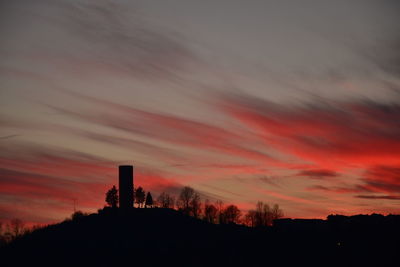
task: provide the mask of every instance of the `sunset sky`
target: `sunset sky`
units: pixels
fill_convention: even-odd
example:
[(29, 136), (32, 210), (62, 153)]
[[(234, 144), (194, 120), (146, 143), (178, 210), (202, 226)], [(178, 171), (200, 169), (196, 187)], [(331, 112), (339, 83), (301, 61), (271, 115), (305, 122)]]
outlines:
[(103, 207), (106, 189), (117, 183), (118, 164), (135, 164), (135, 185), (140, 185), (157, 197), (163, 190), (175, 194), (186, 184), (201, 193), (202, 198), (236, 204), (244, 211), (255, 206), (258, 200), (281, 206), (286, 217), (323, 218), (330, 214), (400, 213), (400, 1), (392, 0), (239, 1), (233, 0), (205, 1), (171, 0), (166, 1), (96, 0), (2, 0), (0, 8), (0, 221), (18, 217), (30, 223), (58, 222), (72, 214), (74, 208), (91, 213)]

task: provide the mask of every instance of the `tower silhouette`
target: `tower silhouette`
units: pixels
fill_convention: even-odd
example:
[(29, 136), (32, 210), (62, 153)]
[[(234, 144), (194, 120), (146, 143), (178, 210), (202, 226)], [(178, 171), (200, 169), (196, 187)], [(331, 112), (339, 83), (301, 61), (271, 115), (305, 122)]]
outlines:
[(126, 209), (133, 208), (133, 166), (131, 165), (122, 165), (120, 166), (119, 167), (119, 194), (120, 208), (122, 209)]

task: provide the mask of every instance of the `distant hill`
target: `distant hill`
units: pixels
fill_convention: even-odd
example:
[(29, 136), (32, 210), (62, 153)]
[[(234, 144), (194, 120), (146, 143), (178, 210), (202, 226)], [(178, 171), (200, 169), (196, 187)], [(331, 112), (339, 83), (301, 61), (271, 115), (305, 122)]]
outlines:
[(397, 266), (400, 247), (400, 216), (370, 216), (358, 217), (330, 216), (328, 221), (316, 220), (278, 220), (275, 227), (263, 228), (252, 228), (236, 225), (216, 225), (186, 216), (174, 210), (155, 208), (153, 209), (134, 209), (128, 212), (110, 209), (106, 209), (98, 214), (93, 214), (71, 221), (67, 221), (38, 230), (17, 240), (0, 250), (1, 266), (99, 266), (273, 266)]

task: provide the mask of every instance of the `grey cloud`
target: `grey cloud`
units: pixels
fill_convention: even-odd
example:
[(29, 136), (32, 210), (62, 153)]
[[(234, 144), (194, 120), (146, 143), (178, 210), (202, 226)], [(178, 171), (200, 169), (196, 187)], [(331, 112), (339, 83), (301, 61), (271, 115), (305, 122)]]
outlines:
[(14, 134), (12, 135), (0, 136), (0, 140), (8, 139), (20, 136), (18, 134)]
[(357, 195), (356, 197), (358, 198), (367, 199), (388, 200), (400, 200), (400, 196), (386, 195)]
[[(380, 153), (385, 154), (395, 150), (400, 146), (399, 140), (400, 134), (400, 97), (393, 98), (391, 102), (379, 102), (364, 98), (352, 99), (344, 101), (335, 101), (320, 97), (307, 101), (292, 103), (283, 103), (279, 104), (244, 94), (226, 94), (221, 97), (220, 108), (246, 125), (255, 128), (262, 134), (270, 133), (278, 138), (283, 138), (300, 145), (324, 152), (328, 155), (335, 153), (339, 155), (368, 153), (375, 154)], [(379, 141), (382, 146), (372, 145)], [(392, 149), (384, 149), (389, 147)]]
[(88, 122), (97, 124), (130, 133), (135, 134), (165, 142), (201, 149), (206, 149), (245, 157), (260, 161), (276, 162), (277, 160), (265, 153), (252, 148), (247, 148), (243, 142), (243, 138), (237, 133), (230, 131), (226, 128), (191, 119), (164, 113), (159, 113), (147, 111), (116, 103), (106, 100), (75, 93), (70, 94), (101, 107), (101, 111), (87, 111), (79, 110), (79, 111), (47, 105), (50, 108), (57, 111), (61, 114)]
[[(42, 55), (38, 60), (46, 60), (56, 68), (62, 68), (64, 73), (73, 72), (89, 71), (99, 69), (107, 69), (146, 79), (179, 79), (179, 72), (184, 72), (192, 64), (198, 60), (192, 51), (185, 45), (187, 41), (169, 29), (151, 22), (144, 17), (137, 5), (131, 2), (113, 1), (73, 1), (61, 0), (57, 1), (41, 0), (39, 1), (22, 1), (18, 3), (5, 2), (4, 8), (9, 14), (2, 19), (7, 22), (8, 27), (0, 27), (0, 32), (9, 36), (6, 42), (0, 43), (0, 52), (17, 57), (22, 54), (32, 59), (36, 54)], [(25, 22), (30, 27), (22, 27), (21, 21)], [(30, 48), (25, 47), (26, 42), (30, 44)]]
[(278, 179), (275, 177), (261, 176), (263, 177), (259, 177), (259, 180), (262, 182), (275, 187), (281, 187), (278, 183)]

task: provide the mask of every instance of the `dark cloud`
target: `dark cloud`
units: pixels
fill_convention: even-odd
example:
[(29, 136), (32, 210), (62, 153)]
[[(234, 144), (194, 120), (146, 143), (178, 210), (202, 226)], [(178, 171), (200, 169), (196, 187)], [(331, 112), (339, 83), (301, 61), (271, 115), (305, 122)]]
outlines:
[(57, 158), (63, 159), (66, 161), (71, 161), (84, 162), (88, 164), (99, 163), (106, 165), (112, 165), (116, 163), (96, 155), (90, 154), (84, 152), (71, 149), (58, 147), (49, 145), (40, 145), (32, 143), (27, 143), (22, 141), (20, 142), (16, 142), (2, 143), (0, 146), (0, 158), (5, 159), (9, 159), (13, 160), (16, 159), (23, 160), (30, 163), (38, 163), (41, 161), (53, 161), (57, 162)]
[(330, 177), (334, 177), (338, 176), (338, 173), (334, 171), (330, 170), (326, 170), (320, 169), (318, 170), (305, 170), (301, 171), (296, 175), (301, 176), (305, 176), (313, 178), (321, 178)]
[[(400, 194), (400, 167), (396, 166), (374, 166), (367, 169), (359, 180), (362, 183), (352, 184), (348, 184), (341, 186), (328, 186), (316, 185), (308, 188), (308, 190), (315, 191), (323, 191), (337, 193), (365, 193), (362, 195), (356, 195), (355, 198), (376, 199), (386, 199), (390, 200), (399, 199), (398, 195)], [(384, 195), (375, 195), (377, 194), (386, 194)]]
[(312, 191), (320, 191), (336, 193), (340, 194), (355, 193), (366, 192), (364, 191), (366, 190), (361, 187), (356, 185), (338, 186), (331, 186), (313, 185), (315, 186), (308, 187), (307, 190)]
[(12, 135), (0, 136), (0, 139), (8, 139), (20, 136), (18, 134), (14, 134)]
[(395, 99), (390, 103), (380, 103), (368, 100), (329, 101), (320, 97), (317, 102), (300, 103), (295, 105), (278, 104), (265, 100), (244, 95), (225, 95), (220, 106), (227, 114), (240, 121), (246, 126), (263, 136), (268, 144), (283, 152), (295, 155), (303, 159), (312, 161), (331, 166), (336, 160), (345, 161), (349, 164), (356, 163), (360, 164), (383, 163), (397, 158), (400, 152), (400, 99)]
[(97, 59), (98, 63), (109, 63), (119, 68), (125, 69), (134, 75), (142, 76), (151, 79), (175, 75), (176, 71), (184, 71), (187, 67), (186, 63), (195, 61), (195, 55), (183, 44), (184, 40), (179, 37), (174, 33), (160, 26), (152, 25), (146, 19), (141, 16), (140, 11), (134, 4), (126, 3), (115, 3), (111, 1), (97, 1), (95, 2), (83, 2), (79, 4), (71, 5), (66, 14), (70, 22), (70, 28), (89, 44), (101, 44), (100, 46), (94, 45), (94, 47), (99, 54)]
[(400, 200), (400, 196), (384, 195), (376, 196), (378, 195), (358, 195), (355, 197), (365, 199), (371, 199), (375, 200), (373, 199), (388, 200)]
[[(368, 54), (366, 56), (383, 71), (398, 78), (400, 77), (400, 33), (396, 40), (385, 45), (379, 46), (372, 51)], [(400, 32), (400, 27), (398, 28), (399, 32)], [(398, 11), (400, 12), (400, 8)]]
[(265, 139), (266, 143), (280, 151), (297, 157), (307, 162), (311, 161), (314, 169), (304, 165), (296, 175), (314, 178), (335, 177), (346, 167), (362, 169), (366, 170), (359, 180), (347, 184), (330, 186), (316, 185), (305, 189), (312, 191), (320, 191), (341, 194), (358, 193), (364, 196), (371, 194), (371, 200), (375, 194), (379, 193), (392, 197), (400, 193), (400, 170), (398, 166), (400, 151), (400, 99), (393, 99), (392, 102), (382, 103), (365, 99), (342, 101), (330, 101), (320, 98), (320, 102), (304, 103), (293, 105), (278, 104), (242, 95), (231, 96), (225, 96), (221, 108), (234, 118), (242, 122), (244, 126), (253, 130)]
[[(77, 73), (97, 73), (105, 70), (111, 73), (124, 74), (138, 78), (151, 79), (172, 79), (177, 82), (180, 78), (179, 72), (185, 72), (199, 60), (185, 43), (189, 42), (171, 30), (163, 26), (153, 23), (143, 15), (139, 7), (134, 2), (116, 1), (59, 1), (41, 0), (39, 1), (20, 1), (16, 3), (9, 2), (4, 5), (4, 10), (8, 11), (4, 19), (10, 26), (0, 28), (3, 34), (10, 36), (9, 40), (0, 44), (0, 52), (17, 57), (21, 50), (29, 57), (36, 57), (24, 49), (22, 44), (29, 42), (32, 50), (36, 55), (40, 54), (39, 60), (55, 66), (57, 70), (61, 68), (64, 74)], [(29, 24), (29, 28), (22, 26), (20, 21)], [(33, 40), (30, 36), (37, 36)]]
[(104, 187), (106, 186), (96, 181), (89, 182), (87, 181), (74, 181), (64, 177), (41, 174), (37, 172), (28, 170), (22, 171), (4, 168), (0, 168), (0, 182), (2, 190), (1, 191), (2, 194), (11, 192), (15, 195), (22, 195), (25, 197), (42, 198), (49, 200), (57, 200), (62, 201), (90, 193), (93, 193), (99, 186)]
[(370, 192), (383, 193), (394, 194), (392, 193), (399, 194), (400, 192), (400, 168), (397, 164), (397, 166), (375, 166), (368, 169), (365, 173), (361, 180), (364, 182), (364, 188)]
[(213, 194), (209, 192), (203, 191), (201, 191), (201, 194), (206, 198), (214, 200), (223, 200), (230, 199), (226, 196), (241, 197), (242, 197), (242, 195), (235, 192), (236, 191), (230, 190), (228, 189), (230, 188), (222, 188), (217, 186), (213, 186), (208, 184), (203, 184), (202, 186), (210, 189), (214, 191), (220, 192), (220, 194), (216, 193), (217, 194)]
[(259, 178), (260, 181), (271, 186), (276, 187), (281, 187), (278, 182), (279, 178), (266, 176), (263, 176)]
[(238, 134), (227, 129), (207, 123), (178, 116), (168, 114), (151, 112), (116, 103), (110, 101), (82, 95), (80, 94), (70, 93), (101, 108), (100, 112), (95, 110), (89, 111), (80, 110), (80, 111), (51, 106), (47, 106), (61, 114), (88, 122), (104, 126), (149, 138), (178, 145), (191, 147), (203, 150), (206, 149), (226, 154), (238, 156), (264, 162), (273, 162), (278, 163), (277, 160), (265, 153), (245, 146), (244, 138)]

